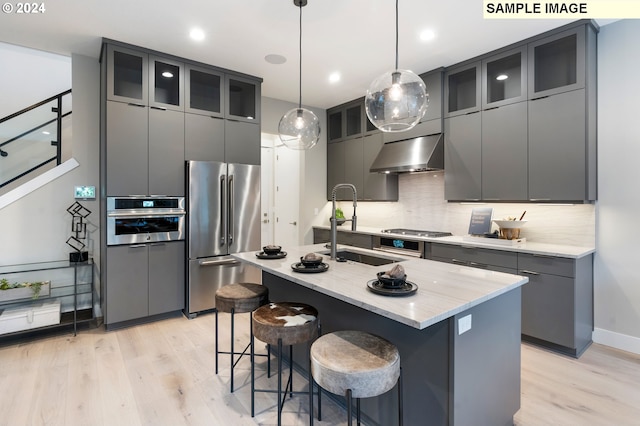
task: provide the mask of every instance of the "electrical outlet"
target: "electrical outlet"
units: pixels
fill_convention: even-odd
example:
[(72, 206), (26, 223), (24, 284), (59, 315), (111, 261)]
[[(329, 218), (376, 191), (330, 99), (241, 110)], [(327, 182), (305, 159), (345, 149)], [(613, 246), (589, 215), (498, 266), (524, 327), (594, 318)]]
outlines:
[(463, 317), (458, 320), (458, 334), (460, 335), (470, 330), (472, 326), (472, 315), (470, 314), (464, 317)]

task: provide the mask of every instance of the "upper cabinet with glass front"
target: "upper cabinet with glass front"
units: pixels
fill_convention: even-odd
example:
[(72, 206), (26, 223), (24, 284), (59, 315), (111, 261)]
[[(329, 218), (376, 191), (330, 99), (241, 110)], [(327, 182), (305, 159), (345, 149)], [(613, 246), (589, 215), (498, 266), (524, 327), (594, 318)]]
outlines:
[(148, 103), (148, 55), (142, 52), (109, 44), (107, 47), (107, 99), (115, 101), (131, 103), (146, 106)]
[(482, 108), (486, 109), (498, 107), (508, 104), (523, 101), (527, 99), (527, 53), (526, 45), (522, 47), (504, 52), (482, 60), (482, 79), (483, 83), (482, 90)]
[(445, 76), (445, 117), (460, 115), (479, 111), (481, 103), (480, 99), (481, 87), (481, 64), (479, 61), (468, 64), (457, 66), (453, 68), (447, 69)]
[(226, 105), (226, 109), (225, 118), (254, 123), (260, 123), (260, 110), (261, 86), (259, 81), (231, 74), (226, 74), (226, 91), (225, 95)]
[(185, 97), (185, 111), (191, 113), (206, 115), (214, 117), (223, 117), (224, 113), (223, 109), (224, 103), (224, 74), (210, 69), (188, 65), (186, 67)]
[(529, 69), (529, 85), (528, 96), (530, 100), (559, 93), (579, 89), (585, 87), (586, 54), (585, 36), (586, 26), (581, 26), (529, 43), (528, 47)]
[(184, 64), (170, 59), (149, 55), (149, 79), (150, 83), (149, 106), (154, 108), (184, 111)]

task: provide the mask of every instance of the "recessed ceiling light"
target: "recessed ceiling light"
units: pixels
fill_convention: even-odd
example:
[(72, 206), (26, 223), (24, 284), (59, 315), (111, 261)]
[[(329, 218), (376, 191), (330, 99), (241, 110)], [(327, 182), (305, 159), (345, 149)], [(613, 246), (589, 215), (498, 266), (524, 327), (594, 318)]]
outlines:
[(504, 74), (499, 74), (501, 75), (496, 76), (496, 80), (501, 81), (508, 79), (508, 75)]
[(334, 72), (329, 75), (329, 80), (331, 83), (335, 83), (341, 80), (341, 76), (339, 72)]
[(46, 135), (50, 135), (50, 132), (45, 130), (46, 131), (42, 131), (42, 134)]
[(284, 56), (276, 54), (269, 54), (264, 57), (266, 62), (277, 65), (285, 63), (287, 60)]
[(420, 33), (420, 40), (425, 41), (431, 41), (435, 39), (436, 35), (434, 31), (432, 30), (425, 30)]
[(166, 78), (172, 78), (174, 76), (173, 73), (172, 73), (168, 71), (164, 71), (163, 73), (162, 71), (162, 76)]
[(204, 40), (205, 36), (205, 35), (204, 31), (198, 28), (195, 28), (190, 31), (190, 38), (196, 41), (200, 41)]

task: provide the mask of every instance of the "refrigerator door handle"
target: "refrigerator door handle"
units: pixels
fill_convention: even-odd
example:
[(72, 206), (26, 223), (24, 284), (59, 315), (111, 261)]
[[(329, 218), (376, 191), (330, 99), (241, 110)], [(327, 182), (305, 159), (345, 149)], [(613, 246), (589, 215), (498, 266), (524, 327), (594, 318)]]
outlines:
[(228, 217), (228, 236), (229, 246), (233, 245), (234, 235), (234, 216), (235, 218), (234, 209), (234, 176), (230, 175), (228, 179), (228, 212), (229, 210)]
[(220, 178), (220, 198), (219, 207), (220, 205), (219, 216), (220, 220), (219, 221), (220, 231), (219, 236), (220, 234), (220, 246), (224, 246), (226, 243), (226, 230), (224, 226), (225, 221), (226, 205), (225, 200), (226, 202), (226, 196), (225, 192), (226, 188), (226, 175), (221, 175)]
[(198, 263), (201, 266), (214, 266), (231, 265), (235, 265), (241, 263), (239, 260), (233, 259), (222, 259), (218, 260), (199, 260)]

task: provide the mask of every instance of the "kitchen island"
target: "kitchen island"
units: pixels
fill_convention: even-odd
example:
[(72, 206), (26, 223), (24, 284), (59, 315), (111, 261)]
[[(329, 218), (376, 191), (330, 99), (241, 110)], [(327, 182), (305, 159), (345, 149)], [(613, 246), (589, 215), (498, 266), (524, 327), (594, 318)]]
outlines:
[[(261, 268), (263, 272), (263, 284), (269, 287), (271, 301), (292, 301), (309, 303), (318, 309), (323, 333), (346, 329), (364, 330), (385, 337), (399, 348), (403, 372), (405, 424), (436, 425), (499, 425), (512, 424), (513, 416), (520, 406), (520, 287), (528, 281), (525, 277), (426, 260), (384, 255), (368, 250), (347, 247), (351, 250), (391, 258), (401, 262), (407, 274), (407, 280), (419, 286), (415, 293), (407, 296), (391, 297), (373, 293), (367, 288), (367, 282), (375, 278), (377, 272), (388, 270), (391, 265), (371, 266), (361, 263), (330, 260), (325, 246), (319, 244), (287, 248), (287, 257), (280, 259), (259, 259), (254, 252), (235, 254), (236, 258)], [(381, 397), (362, 400), (362, 409), (370, 424), (395, 425), (396, 397), (393, 391)], [(308, 252), (322, 253), (329, 270), (321, 273), (299, 273), (290, 267)], [(300, 368), (306, 368), (308, 358), (304, 350), (296, 350), (294, 360)]]

